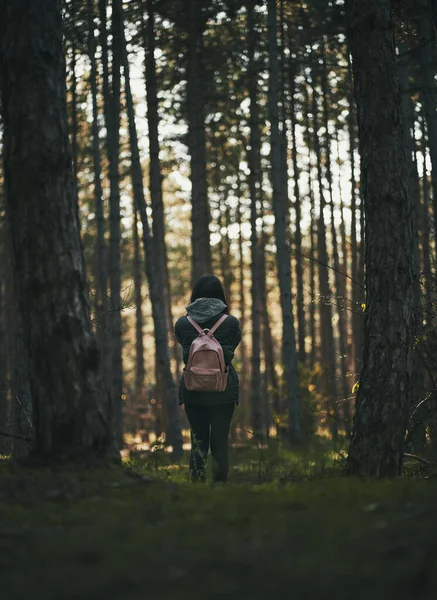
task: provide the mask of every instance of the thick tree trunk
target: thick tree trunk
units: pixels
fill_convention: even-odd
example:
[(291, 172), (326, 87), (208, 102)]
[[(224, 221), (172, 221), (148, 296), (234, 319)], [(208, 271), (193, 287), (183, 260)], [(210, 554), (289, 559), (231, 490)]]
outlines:
[(256, 222), (262, 206), (262, 191), (261, 182), (262, 178), (261, 163), (261, 137), (259, 119), (259, 113), (257, 97), (257, 71), (255, 63), (256, 39), (253, 20), (254, 12), (252, 1), (248, 0), (247, 6), (248, 16), (248, 69), (250, 108), (250, 147), (248, 151), (249, 179), (249, 190), (251, 201), (251, 214), (250, 218), (251, 230), (251, 267), (252, 335), (251, 373), (251, 405), (252, 425), (256, 439), (262, 442), (263, 422), (263, 415), (261, 399), (261, 312), (260, 289), (260, 260), (257, 227)]
[[(423, 322), (421, 302), (421, 293), (419, 276), (420, 268), (419, 221), (421, 214), (421, 202), (419, 180), (415, 148), (416, 144), (415, 137), (415, 113), (410, 88), (409, 55), (408, 46), (402, 41), (399, 45), (399, 52), (400, 56), (398, 62), (399, 81), (401, 96), (401, 105), (404, 128), (406, 155), (409, 174), (409, 183), (410, 199), (412, 206), (413, 259), (415, 288), (414, 308), (416, 313), (415, 317), (418, 324)], [(426, 375), (423, 363), (418, 353), (416, 351), (413, 356), (413, 367), (415, 375), (411, 390), (411, 413), (426, 393), (424, 383)], [(410, 447), (415, 452), (421, 452), (426, 442), (425, 423), (417, 419), (412, 430), (410, 422), (408, 438)], [(418, 335), (422, 334), (419, 328)]]
[(350, 474), (385, 477), (399, 475), (401, 471), (404, 441), (410, 402), (410, 385), (412, 366), (412, 350), (415, 327), (414, 309), (415, 289), (413, 258), (412, 207), (408, 194), (408, 171), (396, 59), (394, 32), (393, 8), (391, 0), (348, 0), (348, 23), (349, 39), (352, 55), (359, 128), (363, 194), (366, 220), (366, 302), (364, 358), (356, 404), (353, 432), (346, 470)]
[(103, 390), (99, 374), (99, 353), (90, 322), (82, 251), (80, 243), (78, 210), (74, 200), (74, 182), (68, 137), (65, 90), (65, 67), (62, 44), (61, 0), (18, 0), (0, 4), (0, 68), (5, 147), (4, 152), (7, 212), (11, 227), (19, 305), (23, 316), (25, 344), (30, 356), (30, 383), (34, 413), (35, 453), (47, 459), (76, 458), (92, 459), (98, 455), (106, 456), (111, 448), (111, 435), (104, 409)]
[(167, 418), (167, 440), (172, 447), (174, 456), (178, 458), (182, 452), (182, 438), (179, 420), (179, 408), (177, 402), (177, 392), (170, 365), (169, 346), (166, 309), (163, 299), (163, 293), (165, 282), (162, 261), (159, 265), (155, 259), (155, 241), (151, 238), (143, 186), (143, 176), (140, 158), (134, 107), (130, 81), (130, 71), (124, 29), (123, 10), (121, 0), (114, 0), (114, 7), (117, 12), (120, 30), (121, 46), (121, 55), (124, 74), (128, 120), (131, 157), (131, 169), (133, 192), (135, 205), (141, 216), (143, 232), (143, 246), (145, 254), (146, 274), (149, 290), (155, 334), (156, 360), (159, 365), (158, 369)]
[(284, 145), (284, 137), (279, 129), (278, 106), (278, 93), (279, 67), (277, 45), (277, 21), (275, 0), (267, 0), (268, 18), (269, 64), (270, 69), (268, 99), (268, 113), (270, 124), (270, 140), (271, 150), (270, 157), (271, 169), (270, 173), (273, 193), (273, 209), (275, 220), (275, 231), (276, 251), (282, 318), (282, 359), (284, 367), (284, 380), (289, 422), (289, 442), (298, 443), (302, 440), (301, 405), (301, 393), (299, 379), (292, 300), (291, 261), (288, 225), (288, 207), (287, 178), (284, 172), (285, 161), (284, 156), (286, 149)]
[(211, 255), (209, 231), (209, 220), (210, 222), (207, 187), (206, 148), (205, 117), (205, 90), (203, 76), (203, 54), (204, 50), (203, 33), (205, 22), (201, 9), (197, 0), (187, 0), (189, 17), (188, 61), (187, 72), (188, 141), (191, 162), (192, 206), (192, 277), (193, 283), (202, 275), (211, 271)]

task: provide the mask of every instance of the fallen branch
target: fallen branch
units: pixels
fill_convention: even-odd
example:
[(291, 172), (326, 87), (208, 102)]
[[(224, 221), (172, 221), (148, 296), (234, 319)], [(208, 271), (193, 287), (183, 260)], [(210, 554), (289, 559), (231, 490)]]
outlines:
[(414, 454), (404, 453), (404, 458), (409, 458), (416, 461), (425, 466), (437, 466), (437, 461), (429, 461), (425, 459), (424, 458)]
[(27, 436), (23, 436), (16, 434), (8, 433), (0, 431), (0, 436), (2, 436), (10, 438), (18, 439), (30, 442), (34, 441), (33, 440), (33, 439)]

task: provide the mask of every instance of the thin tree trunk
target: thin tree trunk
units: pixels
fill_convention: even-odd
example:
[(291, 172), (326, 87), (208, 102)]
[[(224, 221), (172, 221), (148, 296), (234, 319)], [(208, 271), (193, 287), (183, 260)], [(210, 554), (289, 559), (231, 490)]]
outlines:
[(248, 405), (248, 378), (249, 370), (246, 339), (244, 335), (246, 322), (246, 304), (245, 281), (245, 266), (243, 248), (242, 219), (242, 208), (240, 184), (238, 172), (237, 174), (238, 180), (238, 187), (237, 192), (239, 200), (237, 210), (237, 223), (239, 228), (238, 239), (239, 263), (238, 262), (239, 274), (238, 280), (239, 284), (239, 301), (240, 323), (243, 334), (240, 346), (240, 352), (242, 368), (241, 371), (241, 404), (245, 409)]
[(260, 289), (260, 261), (257, 228), (256, 222), (262, 205), (262, 188), (261, 183), (262, 179), (261, 162), (261, 136), (259, 120), (259, 112), (257, 96), (257, 71), (255, 63), (256, 41), (256, 36), (254, 28), (254, 10), (252, 0), (247, 0), (248, 35), (248, 83), (250, 103), (250, 147), (248, 151), (249, 179), (249, 190), (251, 202), (251, 213), (250, 217), (251, 231), (251, 280), (252, 320), (251, 388), (251, 419), (255, 437), (259, 441), (263, 441), (263, 420), (261, 390), (261, 312)]
[[(341, 287), (340, 294), (343, 299), (342, 306), (344, 317), (344, 330), (346, 349), (346, 376), (342, 383), (342, 394), (343, 392), (342, 404), (344, 423), (347, 436), (351, 434), (352, 418), (350, 387), (350, 370), (352, 367), (352, 348), (350, 332), (351, 322), (349, 315), (354, 314), (349, 310), (351, 299), (349, 295), (349, 290), (348, 283), (350, 280), (345, 276), (341, 275), (339, 283)], [(342, 259), (340, 269), (345, 274), (349, 273), (349, 268), (346, 227), (345, 210), (341, 180), (341, 175), (338, 182), (338, 192), (340, 200), (340, 205), (341, 221), (340, 228)], [(337, 156), (337, 163), (340, 167), (341, 164), (339, 151), (340, 147), (337, 130), (336, 136)]]
[(124, 29), (123, 10), (121, 0), (114, 0), (114, 7), (118, 15), (121, 43), (121, 55), (124, 74), (131, 155), (131, 169), (133, 192), (135, 204), (141, 216), (143, 232), (143, 246), (145, 254), (146, 275), (148, 283), (155, 334), (156, 359), (159, 365), (158, 370), (161, 377), (162, 393), (166, 410), (168, 442), (173, 448), (173, 454), (175, 458), (179, 458), (182, 452), (182, 438), (179, 420), (179, 408), (177, 402), (177, 392), (170, 365), (169, 346), (166, 308), (163, 299), (163, 292), (165, 284), (162, 266), (155, 261), (155, 241), (151, 238), (143, 186), (143, 176), (140, 158), (134, 108), (130, 80), (130, 71)]
[(321, 149), (319, 138), (318, 107), (315, 75), (313, 81), (313, 94), (312, 109), (314, 124), (313, 140), (317, 163), (317, 174), (320, 206), (317, 231), (318, 259), (319, 288), (320, 296), (319, 308), (320, 312), (320, 330), (322, 350), (323, 374), (327, 393), (328, 413), (328, 424), (333, 440), (336, 441), (338, 437), (339, 413), (337, 399), (337, 367), (335, 358), (336, 354), (336, 347), (334, 337), (330, 282), (329, 283), (328, 257), (326, 237), (326, 227), (324, 219), (324, 209), (326, 205), (323, 182)]
[(425, 119), (422, 115), (421, 123), (422, 127), (421, 151), (423, 156), (422, 187), (422, 227), (423, 267), (425, 286), (425, 316), (427, 324), (430, 324), (432, 317), (432, 277), (431, 256), (430, 233), (430, 209), (429, 184), (427, 166), (427, 136)]
[(266, 235), (263, 230), (261, 239), (262, 243), (261, 252), (260, 268), (261, 274), (260, 279), (261, 291), (261, 310), (265, 369), (267, 377), (267, 380), (270, 385), (272, 401), (272, 407), (273, 419), (276, 429), (278, 438), (284, 438), (284, 426), (281, 422), (281, 417), (283, 413), (281, 402), (279, 383), (279, 379), (276, 370), (276, 362), (273, 338), (270, 323), (270, 319), (268, 309), (268, 300), (267, 279), (265, 249), (266, 245)]
[(300, 171), (298, 161), (296, 130), (297, 125), (296, 120), (296, 106), (295, 101), (296, 85), (293, 61), (290, 50), (290, 81), (291, 85), (290, 100), (290, 114), (291, 124), (292, 146), (293, 179), (294, 185), (294, 203), (296, 218), (296, 231), (295, 236), (296, 258), (297, 309), (298, 337), (299, 360), (303, 365), (306, 361), (305, 341), (306, 335), (305, 304), (304, 295), (303, 259), (302, 254), (302, 237), (301, 222), (302, 218), (301, 209), (301, 198), (299, 182), (300, 176)]
[(309, 324), (309, 330), (311, 341), (311, 352), (310, 350), (311, 365), (313, 369), (318, 355), (318, 350), (315, 309), (316, 307), (316, 271), (315, 267), (316, 247), (315, 236), (316, 232), (315, 219), (315, 203), (312, 179), (312, 162), (311, 157), (312, 145), (310, 122), (309, 114), (311, 110), (307, 83), (304, 87), (305, 108), (304, 110), (305, 116), (305, 132), (306, 144), (308, 151), (308, 184), (310, 204), (310, 222), (309, 226), (310, 252), (311, 257), (309, 267), (310, 291)]
[(385, 477), (400, 475), (410, 401), (410, 384), (412, 373), (412, 351), (415, 328), (415, 289), (413, 255), (412, 206), (408, 196), (408, 171), (397, 70), (394, 31), (393, 4), (391, 0), (349, 0), (348, 9), (349, 40), (352, 55), (359, 128), (363, 194), (366, 220), (366, 301), (364, 359), (357, 398), (353, 430), (347, 465), (348, 474)]
[(76, 0), (71, 0), (71, 13), (73, 24), (72, 33), (71, 50), (72, 54), (70, 67), (72, 80), (71, 85), (71, 143), (74, 179), (74, 192), (76, 203), (78, 198), (78, 120), (77, 109), (78, 105), (77, 96), (77, 78), (76, 74), (77, 58), (77, 52), (75, 35), (74, 20), (76, 9)]
[(177, 375), (180, 369), (180, 353), (178, 345), (172, 333), (173, 329), (172, 301), (171, 297), (170, 280), (168, 269), (167, 248), (165, 237), (165, 218), (161, 177), (160, 150), (159, 133), (158, 92), (155, 55), (156, 43), (154, 0), (148, 0), (148, 10), (147, 27), (144, 27), (145, 37), (144, 44), (145, 50), (147, 115), (150, 159), (149, 166), (150, 190), (153, 220), (152, 227), (156, 263), (163, 272), (164, 284), (164, 297), (167, 319), (167, 326), (170, 336), (172, 353), (176, 366)]
[(111, 86), (109, 80), (109, 72), (106, 21), (106, 0), (100, 0), (101, 42), (102, 49), (104, 109), (107, 134), (106, 138), (109, 167), (110, 190), (109, 211), (110, 238), (109, 243), (109, 263), (108, 270), (110, 293), (110, 312), (108, 322), (110, 353), (108, 357), (111, 400), (111, 417), (116, 443), (121, 447), (123, 443), (122, 432), (122, 402), (121, 398), (123, 385), (121, 317), (121, 281), (120, 220), (119, 156), (120, 98), (120, 38), (116, 10), (112, 14), (112, 75)]
[[(344, 424), (347, 434), (350, 434), (349, 389), (348, 384), (348, 359), (347, 336), (347, 324), (345, 308), (346, 297), (342, 292), (344, 288), (342, 279), (341, 268), (339, 256), (337, 234), (335, 223), (335, 214), (334, 199), (332, 166), (331, 161), (332, 139), (329, 130), (329, 112), (328, 91), (329, 90), (326, 61), (326, 52), (323, 47), (322, 68), (323, 119), (325, 130), (326, 177), (328, 183), (329, 197), (333, 261), (334, 263), (334, 277), (336, 292), (336, 301), (338, 317), (338, 339), (340, 355), (340, 386), (341, 394), (340, 403), (341, 407), (345, 409), (346, 417)], [(337, 407), (334, 412), (339, 419), (340, 412)], [(339, 400), (335, 399), (336, 407)]]
[(142, 274), (141, 253), (138, 229), (138, 212), (134, 205), (133, 210), (134, 217), (133, 222), (134, 262), (133, 260), (134, 277), (135, 311), (135, 396), (137, 404), (143, 411), (146, 408), (145, 379), (145, 364), (143, 332), (144, 326), (142, 288)]
[(189, 27), (187, 79), (188, 135), (188, 144), (191, 162), (192, 206), (192, 277), (193, 283), (202, 275), (211, 271), (211, 254), (209, 232), (209, 212), (207, 188), (206, 149), (205, 118), (205, 95), (203, 61), (204, 46), (203, 33), (205, 22), (201, 9), (197, 0), (188, 0)]
[(435, 82), (435, 34), (430, 13), (424, 0), (421, 0), (420, 6), (424, 10), (418, 19), (418, 29), (420, 40), (420, 70), (422, 82), (421, 93), (427, 125), (429, 150), (432, 168), (431, 175), (433, 207), (434, 211), (434, 224), (435, 236), (437, 236), (437, 103), (436, 96), (437, 92)]
[(97, 300), (96, 304), (97, 320), (97, 337), (102, 355), (102, 365), (106, 381), (109, 371), (109, 365), (105, 364), (107, 360), (107, 314), (109, 306), (107, 291), (107, 258), (103, 204), (103, 193), (101, 181), (101, 159), (99, 137), (97, 90), (97, 71), (95, 55), (95, 42), (94, 31), (95, 27), (94, 16), (94, 0), (88, 0), (88, 50), (91, 66), (91, 86), (93, 119), (92, 124), (92, 152), (93, 160), (95, 208), (97, 231)]
[(30, 384), (34, 415), (34, 454), (49, 460), (106, 457), (111, 449), (111, 435), (104, 409), (103, 389), (99, 373), (99, 353), (90, 322), (83, 258), (80, 242), (78, 208), (74, 200), (74, 180), (68, 135), (65, 89), (65, 66), (62, 43), (61, 1), (57, 0), (18, 0), (12, 3), (3, 3), (0, 21), (0, 72), (4, 129), (4, 152), (7, 212), (10, 224), (18, 295), (18, 304), (23, 317), (25, 347), (29, 354)]
[[(0, 271), (0, 454), (4, 454), (8, 453), (10, 444), (8, 442), (5, 438), (1, 436), (1, 432), (8, 432), (9, 426), (8, 411), (9, 413), (8, 398), (7, 369), (7, 348), (6, 341), (4, 301), (4, 280), (3, 273)], [(4, 258), (2, 251), (1, 255), (2, 263)], [(2, 267), (0, 264), (0, 270)]]
[(301, 421), (302, 417), (301, 396), (298, 368), (292, 300), (291, 261), (288, 228), (288, 207), (287, 178), (284, 172), (284, 154), (287, 150), (284, 146), (284, 137), (279, 129), (278, 108), (278, 91), (279, 69), (276, 26), (277, 22), (275, 0), (267, 0), (268, 14), (269, 64), (270, 69), (268, 99), (268, 113), (270, 124), (270, 140), (271, 150), (270, 157), (271, 169), (270, 173), (273, 193), (273, 209), (275, 220), (275, 230), (276, 252), (283, 328), (282, 335), (282, 359), (284, 367), (284, 378), (289, 424), (288, 434), (290, 443), (300, 443), (303, 434)]
[(351, 176), (351, 263), (352, 285), (352, 332), (353, 366), (356, 379), (361, 369), (362, 361), (362, 331), (363, 323), (360, 298), (361, 291), (359, 283), (359, 268), (360, 256), (358, 251), (357, 228), (357, 184), (355, 171), (356, 169), (356, 162), (355, 158), (356, 146), (355, 109), (353, 86), (352, 64), (348, 52), (348, 83), (350, 87), (350, 92), (348, 100), (349, 110), (348, 119), (349, 149)]

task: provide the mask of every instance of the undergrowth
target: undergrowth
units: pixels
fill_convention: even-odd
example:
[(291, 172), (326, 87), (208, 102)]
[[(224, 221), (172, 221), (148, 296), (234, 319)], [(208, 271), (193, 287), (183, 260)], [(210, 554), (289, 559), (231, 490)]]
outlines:
[(437, 594), (436, 479), (423, 477), (408, 463), (406, 476), (393, 481), (363, 481), (342, 477), (344, 455), (321, 443), (303, 452), (294, 452), (281, 447), (259, 448), (241, 447), (231, 449), (231, 474), (229, 486), (193, 485), (188, 482), (187, 456), (176, 466), (162, 447), (145, 456), (132, 458), (122, 466), (100, 469), (78, 469), (73, 466), (54, 469), (26, 469), (7, 461), (0, 461), (0, 573), (4, 598), (15, 600), (33, 597), (51, 600), (129, 600), (157, 594), (160, 599), (195, 600), (227, 597), (260, 600), (269, 596), (308, 599), (318, 598), (396, 600), (428, 600)]

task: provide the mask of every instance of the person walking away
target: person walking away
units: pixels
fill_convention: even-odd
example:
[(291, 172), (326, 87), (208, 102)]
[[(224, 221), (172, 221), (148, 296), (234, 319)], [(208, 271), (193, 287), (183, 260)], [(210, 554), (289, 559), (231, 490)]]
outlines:
[(190, 303), (186, 308), (188, 314), (176, 320), (175, 329), (175, 336), (182, 348), (185, 367), (179, 383), (179, 404), (184, 405), (191, 430), (190, 474), (192, 481), (204, 481), (207, 458), (210, 448), (213, 461), (213, 482), (226, 482), (229, 468), (228, 459), (228, 443), (230, 427), (235, 407), (239, 402), (239, 379), (232, 362), (235, 350), (240, 343), (242, 334), (238, 318), (228, 314), (226, 293), (220, 280), (215, 275), (203, 275), (193, 287)]

